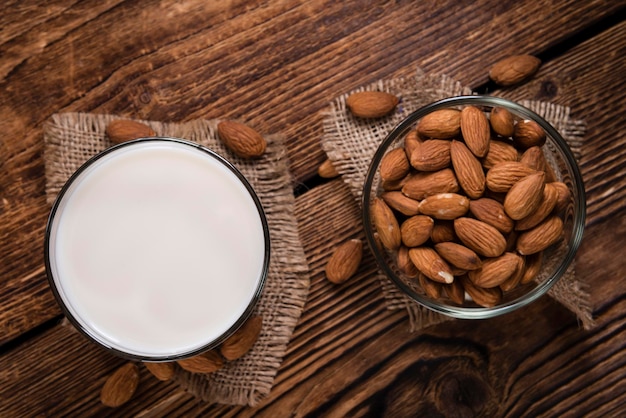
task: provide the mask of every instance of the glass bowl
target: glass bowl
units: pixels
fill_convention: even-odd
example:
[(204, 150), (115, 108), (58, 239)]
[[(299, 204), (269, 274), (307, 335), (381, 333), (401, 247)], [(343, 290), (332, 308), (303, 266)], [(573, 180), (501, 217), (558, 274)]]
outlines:
[[(465, 319), (483, 319), (507, 313), (533, 302), (547, 292), (567, 271), (574, 258), (583, 236), (586, 206), (583, 181), (573, 153), (558, 131), (544, 119), (529, 109), (506, 99), (488, 96), (461, 96), (441, 100), (430, 104), (412, 113), (396, 126), (379, 146), (372, 159), (366, 176), (362, 197), (362, 216), (366, 238), (381, 271), (394, 282), (401, 291), (411, 299), (427, 308), (448, 316)], [(486, 303), (479, 294), (475, 302), (469, 293), (482, 292), (480, 286), (476, 286), (468, 271), (459, 268), (444, 259), (454, 274), (453, 282), (456, 289), (452, 289), (452, 284), (434, 282), (416, 270), (413, 262), (407, 269), (407, 249), (402, 249), (403, 254), (398, 261), (398, 249), (384, 245), (374, 223), (373, 203), (383, 201), (380, 197), (386, 191), (399, 191), (405, 195), (402, 187), (404, 180), (383, 182), (380, 168), (385, 156), (396, 148), (404, 148), (407, 135), (411, 134), (415, 138), (417, 124), (428, 114), (443, 109), (462, 109), (469, 106), (481, 109), (490, 121), (492, 108), (505, 108), (513, 117), (515, 125), (530, 120), (536, 122), (545, 132), (545, 142), (541, 148), (547, 164), (545, 183), (554, 180), (567, 186), (567, 192), (561, 194), (565, 199), (559, 203), (558, 217), (562, 220), (563, 227), (558, 239), (541, 252), (541, 256), (521, 254), (514, 241), (523, 231), (514, 232), (514, 236), (502, 233), (507, 241), (506, 253), (511, 253), (522, 259), (528, 268), (539, 258), (540, 268), (530, 281), (525, 279), (523, 283), (503, 292), (501, 284), (490, 288), (489, 292), (500, 296)], [(516, 140), (499, 136), (490, 125), (490, 141), (498, 140), (516, 147), (518, 161), (524, 150)], [(402, 214), (395, 208), (390, 211), (400, 226), (414, 214)], [(505, 193), (493, 193), (487, 186), (483, 195), (502, 203)], [(432, 234), (421, 247), (433, 248), (435, 244)], [(454, 229), (454, 220), (443, 221), (435, 218), (434, 225), (446, 223)], [(488, 173), (485, 158), (477, 158), (483, 166), (484, 173)], [(451, 239), (456, 243), (467, 245), (455, 234)], [(475, 218), (473, 211), (469, 211), (460, 217)], [(478, 254), (484, 268), (488, 257)], [(462, 134), (457, 133), (453, 139), (463, 142)], [(457, 194), (466, 195), (461, 186)], [(427, 258), (431, 266), (439, 263)], [(411, 166), (411, 175), (419, 171)], [(437, 243), (446, 238), (435, 237)], [(467, 283), (466, 287), (461, 288), (458, 283)], [(434, 289), (425, 289), (435, 283)], [(557, 214), (556, 209), (551, 212), (551, 216)], [(422, 141), (428, 138), (417, 135)], [(456, 174), (451, 163), (449, 167)], [(549, 170), (552, 178), (546, 176)], [(480, 275), (472, 273), (472, 278)]]

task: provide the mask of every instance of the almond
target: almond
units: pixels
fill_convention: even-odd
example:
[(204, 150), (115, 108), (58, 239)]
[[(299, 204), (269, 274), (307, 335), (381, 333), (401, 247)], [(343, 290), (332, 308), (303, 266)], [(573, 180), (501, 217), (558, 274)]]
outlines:
[(495, 164), (486, 174), (486, 185), (488, 189), (494, 192), (507, 192), (517, 181), (535, 172), (533, 169), (520, 162), (508, 161)]
[(509, 233), (514, 227), (514, 222), (506, 213), (502, 204), (493, 199), (487, 198), (483, 198), (470, 201), (469, 211), (478, 219), (494, 227), (499, 231), (505, 234)]
[(500, 86), (510, 86), (521, 83), (534, 75), (540, 67), (541, 63), (541, 60), (531, 55), (512, 55), (501, 60), (493, 65), (489, 72), (489, 77)]
[(542, 172), (537, 172), (523, 178), (514, 184), (507, 193), (503, 204), (505, 211), (510, 218), (514, 220), (519, 220), (532, 214), (541, 204), (544, 192), (545, 184), (545, 174)]
[(362, 257), (362, 241), (359, 239), (352, 239), (345, 242), (337, 248), (334, 251), (326, 265), (325, 271), (327, 279), (333, 283), (338, 284), (343, 283), (355, 274), (360, 264)]
[(558, 241), (561, 237), (563, 230), (563, 222), (557, 215), (551, 216), (535, 227), (527, 231), (521, 232), (517, 240), (517, 251), (523, 255), (530, 255), (542, 251)]
[(116, 144), (144, 137), (152, 137), (156, 135), (155, 131), (147, 125), (143, 123), (131, 120), (126, 120), (118, 119), (110, 122), (107, 126), (105, 131), (110, 140), (115, 144)]
[(408, 174), (408, 175), (401, 179), (392, 181), (382, 181), (381, 183), (381, 187), (386, 191), (397, 191), (401, 190), (404, 185), (408, 180), (414, 176), (413, 172)]
[(446, 221), (436, 221), (431, 234), (431, 240), (435, 243), (454, 241), (456, 238), (452, 222)]
[(511, 252), (507, 252), (498, 257), (489, 258), (483, 261), (482, 268), (468, 272), (468, 276), (474, 285), (485, 288), (493, 288), (499, 286), (512, 276), (518, 266), (519, 260), (519, 256)]
[(170, 362), (144, 362), (145, 367), (149, 370), (151, 374), (159, 380), (163, 381), (167, 381), (171, 379), (174, 375), (175, 369), (174, 363)]
[(447, 139), (457, 137), (461, 134), (460, 119), (461, 111), (454, 109), (439, 109), (441, 110), (436, 110), (424, 116), (419, 122), (417, 126), (417, 131), (420, 136), (424, 138)]
[(423, 244), (430, 238), (430, 234), (434, 225), (433, 219), (428, 216), (418, 215), (409, 218), (403, 222), (400, 229), (401, 231), (402, 243), (408, 247), (416, 247)]
[(434, 245), (435, 249), (444, 260), (454, 266), (464, 270), (474, 270), (480, 268), (482, 264), (481, 260), (475, 252), (464, 246), (453, 242), (444, 242)]
[(543, 258), (543, 252), (537, 252), (537, 253), (529, 255), (525, 257), (525, 266), (524, 273), (520, 281), (521, 285), (529, 283), (535, 279), (541, 270)]
[(465, 245), (480, 255), (487, 257), (496, 257), (500, 255), (504, 252), (506, 245), (506, 241), (502, 234), (495, 228), (484, 222), (475, 219), (464, 217), (454, 219), (454, 229), (456, 234)]
[(250, 351), (256, 342), (261, 332), (263, 320), (262, 316), (257, 315), (253, 315), (246, 320), (243, 325), (222, 343), (219, 348), (221, 355), (227, 360), (232, 361), (241, 358)]
[(319, 176), (323, 178), (330, 179), (338, 177), (340, 174), (336, 169), (330, 159), (327, 159), (321, 163), (317, 171)]
[(477, 305), (484, 307), (493, 307), (499, 303), (502, 299), (502, 292), (499, 287), (487, 288), (479, 287), (473, 284), (467, 276), (462, 276), (460, 280), (464, 288), (467, 293)]
[(449, 299), (455, 303), (461, 306), (464, 302), (465, 296), (465, 291), (461, 282), (461, 280), (455, 280), (449, 284), (444, 284), (443, 287)]
[(403, 148), (396, 148), (384, 155), (380, 164), (380, 173), (382, 181), (396, 181), (405, 177), (408, 173), (410, 168), (409, 163)]
[(425, 171), (437, 171), (445, 168), (450, 165), (450, 140), (430, 139), (432, 140), (427, 140), (417, 145), (411, 154), (410, 163), (412, 166), (418, 170)]
[(482, 164), (485, 169), (490, 169), (496, 164), (500, 162), (509, 161), (518, 161), (518, 151), (510, 144), (506, 142), (497, 140), (491, 140), (488, 153), (482, 160)]
[(451, 169), (447, 168), (442, 170), (434, 172), (421, 172), (412, 176), (406, 181), (402, 187), (402, 193), (411, 198), (418, 200), (422, 200), (428, 196), (440, 193), (454, 193), (460, 190), (455, 173)]
[(389, 250), (395, 250), (401, 245), (401, 234), (399, 224), (392, 211), (382, 199), (378, 198), (374, 198), (371, 205), (371, 212), (372, 220), (377, 231), (381, 242), (384, 247)]
[(185, 359), (177, 360), (177, 364), (185, 370), (194, 373), (203, 373), (201, 374), (211, 373), (223, 367), (223, 360), (219, 353), (215, 350), (213, 350)]
[(428, 196), (419, 203), (419, 211), (421, 214), (428, 215), (441, 220), (452, 220), (464, 215), (469, 210), (470, 201), (468, 198), (462, 195), (454, 193), (439, 193), (439, 194)]
[(499, 107), (493, 107), (490, 113), (490, 124), (493, 131), (498, 135), (505, 137), (510, 137), (513, 135), (514, 127), (514, 117), (512, 113), (505, 108)]
[(408, 253), (408, 248), (402, 245), (398, 250), (396, 255), (397, 265), (401, 272), (405, 275), (410, 278), (416, 278), (419, 272), (415, 266), (410, 259)]
[(217, 128), (217, 132), (220, 139), (226, 147), (239, 157), (247, 159), (260, 157), (265, 152), (267, 144), (262, 135), (252, 128), (248, 126), (238, 122), (230, 120), (225, 120), (218, 123)]
[(470, 198), (475, 199), (479, 198), (484, 193), (485, 187), (485, 176), (481, 164), (467, 146), (461, 142), (453, 140), (451, 146), (451, 158), (457, 179), (461, 187)]
[(491, 133), (490, 132), (490, 124), (484, 112), (474, 106), (467, 106), (461, 111), (460, 122), (461, 131), (466, 145), (476, 157), (483, 157), (487, 154), (489, 147)]
[(376, 91), (365, 91), (361, 92), (357, 92), (349, 95), (346, 100), (346, 104), (353, 115), (362, 118), (378, 118), (389, 114), (395, 109), (399, 101), (395, 95), (386, 92)]
[(515, 224), (515, 230), (526, 230), (532, 228), (542, 222), (554, 209), (557, 203), (558, 193), (555, 187), (551, 183), (545, 184), (543, 195), (539, 207), (529, 215), (519, 220)]
[(521, 156), (520, 161), (530, 167), (538, 171), (543, 171), (546, 175), (546, 182), (552, 182), (556, 181), (556, 176), (553, 169), (547, 161), (543, 152), (542, 147), (537, 146), (533, 146), (525, 150)]
[(419, 145), (422, 141), (418, 135), (417, 130), (413, 129), (407, 133), (404, 139), (404, 145), (405, 153), (410, 161), (411, 156), (413, 152)]
[(522, 120), (516, 124), (513, 135), (513, 141), (516, 147), (523, 149), (526, 149), (535, 146), (543, 146), (546, 141), (546, 134), (542, 127), (536, 122), (532, 120)]
[(517, 265), (513, 274), (500, 285), (500, 287), (503, 292), (507, 292), (512, 290), (517, 287), (525, 273), (526, 270), (525, 265), (525, 258), (522, 256), (517, 256)]
[(454, 278), (448, 265), (433, 248), (425, 247), (409, 248), (409, 257), (418, 270), (431, 280), (442, 283), (453, 283)]
[(565, 183), (561, 182), (551, 182), (552, 186), (556, 189), (557, 193), (557, 201), (555, 209), (558, 211), (564, 211), (570, 203), (571, 197), (571, 193), (569, 187)]
[(440, 298), (443, 284), (432, 280), (431, 280), (423, 274), (419, 272), (418, 276), (418, 280), (420, 285), (425, 292), (427, 296), (431, 298), (436, 299)]
[(137, 365), (133, 363), (126, 363), (109, 376), (101, 390), (100, 397), (102, 404), (109, 407), (118, 407), (130, 400), (138, 387), (139, 379), (139, 370)]
[(383, 200), (387, 203), (389, 207), (395, 210), (404, 215), (409, 216), (413, 216), (419, 214), (419, 201), (410, 198), (406, 196), (399, 191), (388, 191), (390, 192), (385, 192), (380, 195)]

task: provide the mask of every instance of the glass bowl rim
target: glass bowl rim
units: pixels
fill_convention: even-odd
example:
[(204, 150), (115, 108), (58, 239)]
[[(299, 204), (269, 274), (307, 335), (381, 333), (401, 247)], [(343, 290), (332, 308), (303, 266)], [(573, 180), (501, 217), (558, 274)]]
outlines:
[[(386, 276), (392, 280), (410, 299), (431, 310), (454, 318), (465, 319), (485, 319), (511, 312), (529, 304), (545, 294), (560, 279), (570, 266), (581, 243), (584, 230), (586, 214), (586, 200), (583, 180), (576, 159), (569, 146), (558, 131), (541, 116), (524, 106), (504, 98), (486, 95), (469, 95), (445, 98), (426, 105), (414, 111), (396, 125), (379, 145), (368, 167), (361, 198), (361, 214), (366, 240), (375, 258), (376, 263)], [(504, 107), (525, 118), (534, 120), (544, 129), (561, 153), (572, 178), (572, 186), (575, 190), (573, 229), (568, 244), (567, 252), (553, 275), (522, 296), (491, 308), (477, 307), (471, 308), (440, 304), (416, 293), (399, 278), (388, 265), (377, 246), (370, 214), (370, 203), (372, 196), (372, 187), (380, 162), (391, 144), (407, 132), (420, 119), (427, 114), (439, 109), (462, 105)]]

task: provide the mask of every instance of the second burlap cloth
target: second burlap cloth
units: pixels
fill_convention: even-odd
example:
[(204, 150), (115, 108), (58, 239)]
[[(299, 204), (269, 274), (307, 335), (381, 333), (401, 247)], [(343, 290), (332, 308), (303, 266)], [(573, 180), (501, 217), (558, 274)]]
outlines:
[[(254, 160), (243, 160), (230, 153), (217, 138), (217, 120), (196, 120), (186, 123), (164, 123), (152, 121), (141, 121), (151, 126), (157, 135), (186, 139), (208, 147), (232, 162), (247, 179), (258, 195), (266, 214), (270, 230), (271, 248), (270, 265), (265, 287), (254, 313), (263, 317), (263, 324), (259, 338), (249, 353), (235, 361), (226, 363), (225, 367), (211, 374), (194, 374), (178, 368), (174, 379), (184, 389), (207, 402), (253, 406), (269, 394), (294, 328), (300, 316), (308, 294), (309, 284), (308, 267), (300, 240), (294, 212), (293, 182), (288, 169), (285, 147), (281, 136), (267, 136), (268, 147), (262, 158)], [(112, 145), (104, 133), (108, 123), (118, 116), (78, 113), (54, 114), (44, 129), (45, 148), (44, 152), (47, 200), (51, 204), (66, 181), (75, 170), (92, 156)]]
[[(371, 160), (377, 148), (394, 126), (414, 111), (432, 102), (449, 97), (472, 94), (471, 89), (444, 75), (428, 75), (418, 69), (414, 77), (381, 80), (368, 86), (364, 86), (337, 98), (330, 103), (330, 109), (324, 116), (324, 133), (322, 141), (322, 147), (359, 204), (366, 175)], [(585, 284), (577, 278), (573, 263), (566, 273), (549, 291), (549, 295), (575, 314), (586, 330), (594, 325)], [(534, 101), (523, 101), (520, 103), (542, 116), (558, 130), (571, 148), (576, 158), (580, 158), (580, 149), (585, 131), (585, 122), (571, 119), (569, 108), (549, 103)], [(379, 271), (378, 276), (388, 309), (406, 309), (409, 313), (411, 330), (418, 330), (437, 323), (453, 319), (423, 307), (414, 302), (402, 293), (388, 277)], [(385, 91), (398, 96), (400, 100), (395, 112), (385, 117), (377, 119), (361, 119), (353, 116), (346, 105), (346, 100), (349, 95), (358, 91)]]

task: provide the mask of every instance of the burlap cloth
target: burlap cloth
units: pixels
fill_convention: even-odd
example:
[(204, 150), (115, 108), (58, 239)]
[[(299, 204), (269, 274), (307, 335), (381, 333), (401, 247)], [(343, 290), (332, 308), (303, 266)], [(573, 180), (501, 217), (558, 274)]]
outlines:
[[(284, 143), (282, 136), (267, 136), (267, 151), (261, 159), (249, 161), (238, 158), (225, 149), (217, 137), (216, 130), (217, 120), (196, 120), (186, 123), (163, 123), (151, 121), (141, 121), (151, 126), (158, 135), (186, 139), (208, 147), (232, 162), (249, 181), (261, 200), (269, 224), (271, 244), (271, 256), (269, 272), (265, 287), (255, 312), (263, 317), (263, 326), (257, 342), (248, 354), (236, 361), (227, 363), (221, 370), (207, 375), (190, 373), (178, 368), (174, 379), (184, 389), (207, 402), (244, 405), (255, 405), (269, 393), (296, 323), (300, 316), (308, 294), (309, 284), (308, 267), (299, 237), (294, 211), (293, 183), (289, 172)], [(44, 151), (47, 201), (52, 203), (64, 183), (73, 172), (90, 157), (112, 145), (105, 135), (105, 127), (117, 116), (78, 113), (54, 114), (44, 129), (45, 147)]]
[[(411, 113), (429, 103), (448, 97), (473, 94), (471, 89), (444, 75), (428, 75), (418, 68), (413, 77), (382, 80), (347, 93), (333, 100), (328, 111), (324, 116), (322, 147), (359, 204), (365, 177), (371, 160), (378, 146), (394, 126)], [(549, 295), (575, 314), (586, 330), (594, 325), (586, 285), (576, 277), (573, 262), (567, 272), (549, 291)], [(585, 131), (584, 121), (570, 119), (570, 108), (554, 104), (536, 101), (521, 101), (520, 103), (542, 116), (556, 128), (568, 143), (577, 159), (580, 159), (580, 151)], [(453, 319), (423, 307), (414, 302), (402, 293), (388, 277), (379, 271), (378, 276), (388, 309), (407, 309), (410, 319), (410, 326), (413, 331), (441, 322)], [(398, 96), (400, 100), (395, 112), (386, 117), (370, 120), (366, 120), (354, 117), (346, 106), (346, 98), (355, 91), (387, 91)]]

